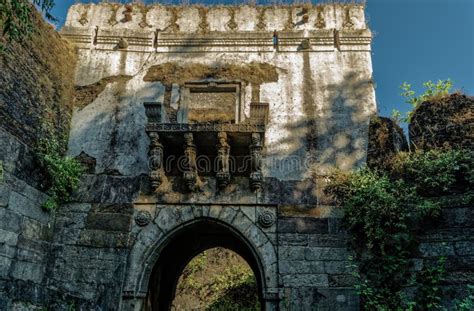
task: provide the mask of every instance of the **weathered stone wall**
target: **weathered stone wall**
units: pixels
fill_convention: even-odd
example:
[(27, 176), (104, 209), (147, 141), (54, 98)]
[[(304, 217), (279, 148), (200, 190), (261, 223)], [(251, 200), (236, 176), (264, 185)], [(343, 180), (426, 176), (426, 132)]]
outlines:
[(281, 286), (280, 305), (281, 310), (359, 310), (359, 299), (353, 287), (355, 281), (351, 273), (349, 258), (351, 254), (347, 235), (340, 229), (340, 218), (330, 217), (319, 218), (304, 216), (281, 216), (278, 221), (279, 251), (279, 270)]
[(0, 126), (4, 129), (30, 146), (35, 146), (39, 140), (54, 135), (68, 135), (72, 109), (71, 96), (74, 84), (73, 80), (76, 56), (73, 46), (60, 36), (50, 25), (43, 21), (39, 13), (33, 12), (32, 21), (35, 29), (33, 34), (20, 43), (13, 42), (5, 43), (5, 52), (0, 53)]
[(462, 300), (468, 296), (468, 285), (474, 285), (474, 194), (472, 191), (461, 195), (457, 195), (442, 197), (438, 199), (443, 208), (442, 213), (437, 223), (424, 224), (424, 228), (419, 228), (421, 233), (420, 239), (420, 243), (417, 255), (413, 260), (413, 269), (420, 270), (426, 267), (431, 267), (439, 265), (439, 258), (442, 256), (446, 258), (445, 273), (441, 282), (442, 295), (442, 300), (444, 307), (453, 308), (455, 299)]
[(34, 310), (35, 306), (43, 306), (47, 296), (53, 296), (46, 288), (48, 274), (47, 270), (53, 234), (54, 216), (42, 210), (41, 206), (48, 197), (44, 192), (44, 177), (39, 169), (34, 149), (40, 139), (68, 135), (72, 107), (70, 97), (73, 86), (75, 55), (73, 48), (54, 31), (51, 26), (44, 22), (39, 14), (33, 13), (32, 20), (35, 27), (35, 33), (20, 43), (5, 43), (5, 51), (0, 54), (0, 248), (0, 310)]
[(46, 268), (52, 233), (53, 219), (50, 214), (42, 210), (41, 205), (48, 197), (39, 188), (34, 178), (29, 178), (35, 175), (34, 169), (34, 156), (29, 147), (7, 132), (0, 128), (0, 159), (4, 169), (0, 178), (0, 310), (12, 310), (26, 303), (42, 303), (44, 297), (42, 288), (46, 281)]
[(60, 306), (72, 302), (78, 307), (89, 309), (94, 309), (98, 306), (104, 309), (118, 310), (120, 301), (121, 289), (128, 252), (131, 243), (129, 235), (133, 210), (131, 204), (106, 204), (76, 203), (62, 206), (57, 215), (54, 234), (48, 267), (48, 288), (53, 288), (68, 298), (55, 301), (47, 301), (48, 305), (56, 303)]
[[(371, 32), (366, 26), (362, 6), (356, 5), (292, 6), (262, 7), (238, 6), (202, 8), (198, 6), (171, 7), (157, 5), (142, 7), (111, 4), (71, 6), (62, 34), (76, 43), (79, 48), (79, 64), (76, 75), (76, 83), (82, 86), (91, 85), (105, 78), (125, 75), (131, 77), (127, 82), (110, 82), (89, 105), (75, 109), (68, 152), (74, 156), (84, 152), (97, 160), (96, 173), (114, 171), (123, 175), (146, 174), (148, 169), (146, 156), (148, 141), (144, 130), (146, 119), (143, 102), (161, 102), (171, 109), (180, 109), (185, 103), (183, 81), (186, 76), (190, 80), (241, 79), (241, 123), (248, 119), (251, 101), (269, 103), (269, 119), (265, 135), (267, 162), (264, 175), (282, 180), (298, 180), (310, 176), (315, 172), (321, 174), (334, 165), (347, 170), (364, 164), (366, 156), (369, 116), (375, 112), (375, 100), (372, 78), (370, 50)], [(275, 73), (262, 72), (260, 80), (247, 75), (238, 75), (243, 71), (235, 67), (248, 65), (253, 62), (269, 65), (276, 69), (276, 80), (265, 81)], [(150, 80), (152, 70), (165, 64), (174, 68), (185, 66), (180, 79), (169, 81), (164, 77)], [(272, 39), (274, 29), (279, 35), (279, 46), (274, 48)], [(300, 167), (296, 169), (285, 169), (289, 162), (298, 162)], [(283, 164), (274, 165), (272, 161)]]

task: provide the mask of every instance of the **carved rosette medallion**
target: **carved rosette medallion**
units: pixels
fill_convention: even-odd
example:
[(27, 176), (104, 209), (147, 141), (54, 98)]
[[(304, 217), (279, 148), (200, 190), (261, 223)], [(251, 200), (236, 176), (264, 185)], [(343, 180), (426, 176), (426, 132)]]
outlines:
[(262, 150), (263, 148), (260, 133), (252, 133), (252, 145), (250, 145), (251, 163), (250, 186), (252, 190), (257, 191), (261, 190), (263, 182), (262, 165), (263, 160), (262, 159)]
[(164, 149), (162, 145), (159, 140), (159, 135), (155, 132), (150, 132), (149, 135), (151, 142), (150, 141), (149, 162), (149, 166), (151, 170), (150, 177), (152, 188), (156, 191), (160, 186), (164, 182), (168, 180), (164, 172), (163, 157), (164, 153)]
[(150, 223), (152, 219), (152, 215), (147, 211), (140, 211), (136, 214), (135, 219), (135, 221), (138, 226), (145, 226)]
[(216, 177), (219, 188), (225, 188), (229, 184), (230, 180), (229, 158), (230, 156), (230, 146), (227, 141), (227, 134), (224, 132), (218, 132), (218, 138), (219, 142), (217, 148), (218, 169)]
[(274, 214), (269, 211), (262, 211), (258, 216), (258, 222), (260, 226), (264, 228), (268, 228), (272, 226), (275, 222), (275, 218)]
[(198, 176), (197, 169), (196, 159), (197, 153), (196, 146), (193, 141), (193, 133), (184, 133), (185, 146), (184, 144), (185, 161), (184, 166), (185, 170), (183, 174), (183, 177), (189, 190), (191, 191), (195, 191), (199, 190), (200, 186), (200, 181)]

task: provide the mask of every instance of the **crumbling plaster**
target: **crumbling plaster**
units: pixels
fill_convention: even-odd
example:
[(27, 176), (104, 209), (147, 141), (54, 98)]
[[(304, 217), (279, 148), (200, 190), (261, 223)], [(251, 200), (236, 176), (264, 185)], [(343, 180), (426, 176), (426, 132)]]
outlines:
[[(83, 151), (97, 159), (96, 173), (115, 170), (124, 175), (146, 174), (148, 139), (144, 130), (147, 121), (143, 105), (144, 101), (160, 101), (164, 95), (164, 86), (158, 82), (146, 82), (142, 80), (150, 66), (168, 62), (175, 62), (181, 64), (199, 63), (211, 66), (257, 62), (270, 64), (277, 67), (279, 78), (277, 82), (265, 83), (260, 86), (260, 101), (269, 103), (270, 115), (265, 135), (266, 159), (265, 176), (286, 180), (300, 180), (314, 174), (324, 174), (328, 168), (335, 166), (345, 169), (357, 167), (365, 163), (369, 117), (376, 112), (369, 39), (364, 45), (352, 38), (370, 36), (370, 31), (365, 28), (362, 6), (324, 5), (323, 10), (326, 24), (325, 29), (316, 30), (317, 7), (308, 10), (309, 22), (300, 24), (302, 6), (257, 8), (248, 6), (236, 7), (206, 7), (206, 18), (211, 34), (197, 34), (201, 18), (197, 7), (174, 7), (154, 6), (147, 8), (146, 22), (154, 27), (140, 27), (142, 11), (134, 6), (131, 22), (119, 22), (124, 6), (119, 6), (116, 19), (118, 23), (112, 26), (109, 21), (112, 13), (110, 4), (92, 5), (80, 5), (71, 6), (63, 34), (72, 39), (77, 34), (89, 35), (90, 43), (79, 42), (79, 58), (76, 76), (76, 85), (88, 85), (108, 76), (131, 75), (131, 79), (122, 85), (110, 83), (92, 104), (74, 111), (69, 146), (69, 154), (78, 155)], [(175, 47), (132, 46), (120, 50), (111, 42), (93, 44), (94, 29), (98, 26), (98, 42), (102, 42), (101, 34), (116, 37), (124, 36), (152, 38), (154, 29), (168, 29), (173, 9), (178, 11), (179, 32), (163, 31), (176, 40), (191, 36), (212, 40), (230, 35), (244, 40), (257, 34), (263, 38), (271, 38), (274, 29), (284, 30), (288, 21), (288, 12), (292, 13), (294, 23), (289, 33), (299, 40), (276, 49), (264, 43), (255, 46), (233, 42), (218, 46), (204, 41), (197, 47), (180, 40)], [(327, 30), (335, 27), (346, 33), (347, 40), (355, 40), (338, 47), (332, 44), (318, 45), (318, 37), (332, 39), (333, 32)], [(244, 114), (248, 117), (252, 85), (244, 85)], [(265, 33), (255, 31), (259, 10), (264, 10)], [(299, 162), (299, 170), (275, 163), (288, 160)], [(306, 36), (313, 40), (310, 49), (302, 50), (299, 44)], [(348, 7), (350, 10), (351, 29), (344, 29), (343, 24)], [(233, 9), (237, 29), (231, 31), (227, 26)], [(87, 22), (84, 26), (78, 21), (83, 16), (87, 16)]]

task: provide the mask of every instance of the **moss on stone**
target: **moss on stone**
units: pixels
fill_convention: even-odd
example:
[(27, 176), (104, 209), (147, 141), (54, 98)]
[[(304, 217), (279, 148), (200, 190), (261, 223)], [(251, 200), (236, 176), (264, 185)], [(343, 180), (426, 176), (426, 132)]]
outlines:
[(226, 64), (208, 65), (197, 63), (180, 64), (175, 62), (169, 62), (158, 65), (151, 66), (145, 76), (143, 81), (152, 82), (158, 81), (166, 85), (176, 84), (183, 85), (185, 82), (209, 79), (236, 80), (241, 80), (248, 83), (259, 84), (278, 81), (278, 72), (276, 67), (269, 64), (253, 62), (241, 65), (231, 64)]

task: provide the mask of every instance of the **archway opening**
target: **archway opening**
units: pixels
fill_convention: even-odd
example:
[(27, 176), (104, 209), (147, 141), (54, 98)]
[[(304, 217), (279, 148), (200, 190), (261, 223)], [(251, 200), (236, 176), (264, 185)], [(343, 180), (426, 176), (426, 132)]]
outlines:
[[(225, 249), (232, 252), (246, 263), (254, 276), (258, 300), (258, 304), (254, 304), (262, 309), (264, 305), (262, 302), (264, 284), (262, 284), (265, 280), (261, 263), (255, 251), (248, 241), (239, 233), (229, 226), (221, 222), (211, 219), (201, 219), (182, 226), (169, 236), (169, 238), (163, 243), (159, 252), (159, 256), (153, 268), (148, 285), (147, 309), (154, 311), (165, 311), (172, 310), (173, 302), (175, 299), (180, 278), (187, 266), (197, 256), (198, 260), (203, 258), (198, 256), (203, 253), (206, 255), (215, 254), (214, 248)], [(215, 258), (215, 260), (221, 260), (220, 265), (224, 266), (227, 259), (223, 254), (222, 258)]]
[(260, 309), (260, 305), (256, 278), (251, 268), (243, 258), (233, 251), (220, 247), (215, 247), (207, 250), (199, 254), (190, 261), (184, 269), (178, 281), (174, 299), (172, 305), (172, 310), (245, 310), (252, 311)]

